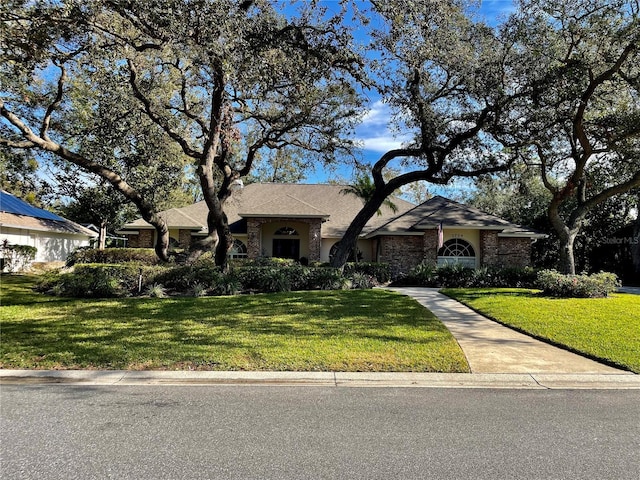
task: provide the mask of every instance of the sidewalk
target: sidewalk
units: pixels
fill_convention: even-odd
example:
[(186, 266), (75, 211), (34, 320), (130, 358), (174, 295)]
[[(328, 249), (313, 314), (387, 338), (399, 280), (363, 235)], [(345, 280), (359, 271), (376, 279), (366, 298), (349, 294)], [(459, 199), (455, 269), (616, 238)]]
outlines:
[(436, 315), (445, 325), (456, 339), (467, 357), (472, 373), (489, 373), (493, 374), (512, 373), (575, 374), (614, 374), (627, 375), (631, 372), (616, 369), (535, 339), (490, 320), (458, 302), (438, 292), (436, 288), (407, 287), (389, 289), (412, 297)]

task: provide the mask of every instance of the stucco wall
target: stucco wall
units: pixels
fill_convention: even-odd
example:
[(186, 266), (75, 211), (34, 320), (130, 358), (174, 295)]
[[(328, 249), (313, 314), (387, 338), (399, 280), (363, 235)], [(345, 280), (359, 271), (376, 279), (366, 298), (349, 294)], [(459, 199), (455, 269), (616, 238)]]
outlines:
[[(300, 257), (305, 257), (310, 261), (320, 261), (321, 249), (321, 219), (312, 218), (306, 219), (258, 218), (247, 218), (247, 242), (248, 258), (254, 258), (265, 256), (269, 257), (273, 255), (273, 239), (276, 238), (275, 232), (279, 229), (285, 227), (290, 227), (295, 229), (299, 235), (291, 238), (296, 238), (300, 240)], [(289, 238), (285, 235), (277, 238)]]
[(65, 261), (68, 255), (76, 249), (80, 247), (86, 247), (90, 245), (90, 239), (86, 236), (65, 234), (52, 232), (40, 231), (33, 231), (25, 229), (17, 229), (4, 226), (0, 232), (0, 241), (6, 240), (13, 245), (27, 245), (37, 248), (34, 262), (48, 262)]

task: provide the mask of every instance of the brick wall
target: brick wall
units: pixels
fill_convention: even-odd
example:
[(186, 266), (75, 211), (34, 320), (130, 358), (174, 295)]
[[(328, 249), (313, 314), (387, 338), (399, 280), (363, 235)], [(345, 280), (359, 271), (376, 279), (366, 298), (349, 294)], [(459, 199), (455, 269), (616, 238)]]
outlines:
[(435, 266), (437, 264), (438, 244), (438, 235), (437, 230), (426, 230), (423, 236), (423, 257), (421, 261), (423, 260), (428, 263)]
[(529, 266), (531, 262), (531, 240), (527, 238), (503, 238), (499, 238), (499, 256), (500, 266), (505, 267), (522, 267)]
[(481, 260), (480, 264), (483, 266), (506, 267), (522, 267), (530, 265), (531, 259), (531, 240), (528, 238), (519, 238), (499, 237), (497, 231), (480, 231), (481, 255)]
[(139, 230), (139, 234), (129, 234), (125, 235), (128, 239), (127, 247), (131, 248), (154, 248), (153, 238), (154, 240), (154, 230), (148, 230)]
[(480, 230), (480, 266), (500, 266), (499, 243), (498, 231), (484, 230)]
[(389, 264), (392, 277), (397, 277), (403, 274), (407, 274), (412, 268), (421, 262), (424, 257), (424, 240), (422, 235), (412, 235), (410, 236), (384, 236), (380, 238), (380, 255), (377, 261)]
[(191, 236), (191, 232), (190, 230), (180, 229), (179, 231), (179, 235), (178, 242), (180, 247), (183, 248), (187, 248), (190, 246), (192, 238)]
[[(428, 262), (434, 265), (437, 263), (437, 231), (430, 230), (425, 232), (423, 236), (385, 236), (380, 238), (380, 245), (378, 261), (388, 263), (394, 278), (407, 273), (414, 267), (424, 261)], [(480, 231), (480, 266), (507, 267), (522, 267), (530, 265), (531, 251), (531, 240), (527, 238), (510, 238), (498, 237), (498, 231)]]

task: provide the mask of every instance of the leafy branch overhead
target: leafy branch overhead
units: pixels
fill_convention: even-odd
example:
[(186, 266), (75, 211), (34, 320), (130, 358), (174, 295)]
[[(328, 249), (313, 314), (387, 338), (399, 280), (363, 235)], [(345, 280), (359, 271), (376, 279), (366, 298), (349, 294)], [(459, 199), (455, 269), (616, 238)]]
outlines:
[[(224, 264), (231, 239), (223, 208), (232, 181), (249, 174), (260, 153), (281, 149), (306, 151), (309, 158), (330, 163), (353, 148), (349, 136), (360, 102), (353, 80), (361, 77), (362, 60), (353, 47), (350, 30), (340, 28), (342, 12), (335, 15), (302, 3), (297, 13), (288, 19), (280, 13), (288, 2), (187, 1), (169, 0), (152, 6), (138, 2), (100, 1), (81, 2), (71, 1), (28, 4), (13, 1), (2, 7), (2, 29), (9, 41), (2, 55), (16, 60), (4, 64), (1, 75), (8, 87), (2, 101), (2, 144), (10, 148), (39, 148), (108, 180), (114, 188), (136, 204), (144, 218), (157, 227), (157, 253), (166, 259), (168, 240), (166, 227), (130, 174), (150, 158), (140, 154), (140, 147), (150, 154), (147, 138), (172, 151), (172, 158), (195, 165), (209, 213), (209, 236), (194, 249), (215, 249), (219, 263)], [(116, 145), (110, 139), (114, 130), (121, 143)], [(28, 126), (38, 124), (39, 135)]]

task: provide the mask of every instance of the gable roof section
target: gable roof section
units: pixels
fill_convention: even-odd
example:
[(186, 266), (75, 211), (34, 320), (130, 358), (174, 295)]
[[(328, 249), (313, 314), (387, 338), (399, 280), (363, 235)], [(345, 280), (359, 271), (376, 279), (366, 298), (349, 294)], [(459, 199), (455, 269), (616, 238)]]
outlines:
[[(341, 193), (345, 186), (338, 185), (314, 184), (295, 184), (256, 183), (247, 185), (241, 190), (234, 192), (224, 206), (232, 233), (246, 233), (246, 218), (253, 217), (294, 218), (323, 218), (322, 235), (326, 238), (340, 238), (352, 220), (363, 206), (362, 200), (353, 195)], [(176, 210), (188, 216), (205, 230), (208, 211), (206, 203), (202, 201)], [(392, 210), (385, 206), (381, 208), (382, 216), (374, 215), (365, 228), (363, 235), (387, 222), (396, 216)], [(124, 226), (121, 231), (153, 228), (146, 221), (139, 219)], [(402, 199), (394, 198), (393, 201), (398, 208), (398, 213), (404, 213), (415, 205)], [(170, 223), (170, 228), (178, 228)]]
[(468, 206), (440, 196), (435, 196), (429, 200), (398, 216), (367, 235), (369, 238), (378, 235), (421, 233), (426, 230), (435, 229), (442, 223), (443, 228), (498, 230), (500, 236), (541, 238), (546, 236), (527, 228), (517, 225), (473, 207)]
[(327, 218), (331, 215), (321, 211), (310, 204), (289, 194), (273, 199), (259, 206), (251, 208), (243, 206), (243, 208), (248, 208), (247, 212), (238, 212), (238, 215), (243, 218), (248, 217), (273, 217), (306, 218)]
[(0, 189), (0, 226), (19, 229), (81, 235), (94, 238), (98, 236), (95, 232), (85, 227), (46, 210), (35, 207), (20, 199)]

